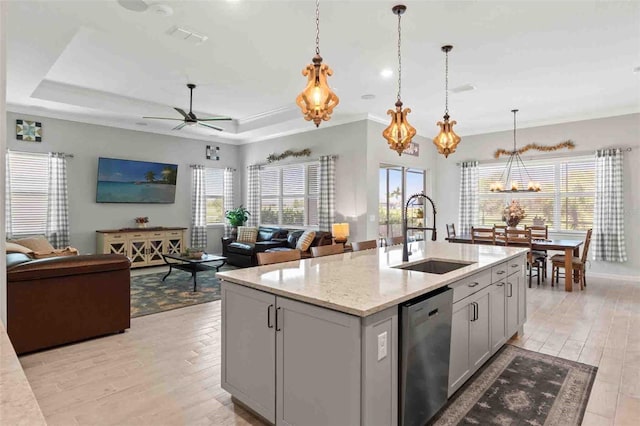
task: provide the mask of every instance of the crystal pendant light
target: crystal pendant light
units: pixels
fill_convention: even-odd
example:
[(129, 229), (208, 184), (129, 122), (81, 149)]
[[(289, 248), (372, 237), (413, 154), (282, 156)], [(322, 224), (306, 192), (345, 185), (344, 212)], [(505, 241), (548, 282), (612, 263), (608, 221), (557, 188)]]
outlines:
[(297, 96), (296, 103), (301, 109), (305, 120), (314, 122), (318, 128), (322, 120), (326, 121), (330, 120), (332, 112), (339, 102), (339, 98), (330, 88), (327, 81), (327, 77), (333, 75), (333, 72), (327, 64), (322, 63), (323, 59), (320, 55), (319, 42), (319, 0), (316, 0), (316, 55), (312, 58), (312, 63), (306, 66), (302, 71), (302, 75), (308, 77), (307, 85), (303, 91)]
[(436, 124), (440, 127), (440, 133), (432, 140), (437, 148), (439, 153), (444, 155), (446, 159), (450, 153), (451, 154), (455, 152), (457, 146), (462, 139), (454, 132), (453, 127), (458, 122), (454, 121), (449, 122), (448, 105), (448, 53), (452, 50), (453, 46), (449, 45), (444, 45), (441, 49), (445, 54), (445, 113), (443, 117), (444, 121), (440, 121)]
[(406, 10), (406, 5), (397, 5), (392, 8), (392, 12), (398, 16), (398, 84), (397, 101), (395, 104), (396, 110), (387, 110), (387, 114), (391, 116), (391, 122), (388, 127), (384, 130), (382, 134), (389, 144), (390, 149), (394, 150), (401, 156), (403, 152), (410, 146), (412, 139), (416, 133), (416, 129), (407, 122), (407, 114), (411, 112), (410, 108), (402, 109), (403, 104), (401, 100), (401, 17)]

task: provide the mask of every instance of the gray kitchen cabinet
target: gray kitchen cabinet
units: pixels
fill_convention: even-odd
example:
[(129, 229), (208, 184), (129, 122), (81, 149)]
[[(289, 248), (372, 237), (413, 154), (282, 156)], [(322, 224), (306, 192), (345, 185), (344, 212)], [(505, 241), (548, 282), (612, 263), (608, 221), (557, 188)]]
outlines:
[(275, 318), (276, 296), (246, 287), (222, 283), (222, 377), (221, 386), (270, 422), (275, 423), (276, 417), (276, 339)]
[(491, 352), (494, 353), (501, 348), (503, 344), (507, 341), (506, 322), (505, 318), (506, 312), (506, 295), (505, 291), (506, 287), (505, 281), (500, 281), (490, 285), (489, 296), (491, 319), (491, 324), (490, 328), (491, 334)]
[(490, 357), (491, 353), (490, 330), (490, 314), (489, 287), (477, 293), (473, 298), (472, 303), (475, 304), (475, 317), (469, 322), (470, 330), (469, 360), (470, 368), (475, 372)]
[(514, 275), (517, 280), (518, 294), (518, 324), (520, 328), (525, 322), (527, 317), (526, 314), (526, 299), (527, 289), (526, 284), (527, 280), (520, 274)]
[(469, 361), (470, 329), (469, 325), (470, 319), (474, 317), (472, 313), (473, 307), (465, 301), (461, 301), (453, 304), (450, 357), (449, 374), (449, 387), (448, 396), (451, 396), (464, 382), (469, 376), (470, 370)]
[[(518, 332), (519, 324), (519, 315), (518, 311), (519, 307), (519, 301), (521, 289), (520, 288), (519, 282), (523, 281), (519, 276), (519, 274), (514, 274), (507, 278), (505, 293), (506, 307), (507, 338), (509, 338)], [(524, 300), (524, 295), (522, 297)]]

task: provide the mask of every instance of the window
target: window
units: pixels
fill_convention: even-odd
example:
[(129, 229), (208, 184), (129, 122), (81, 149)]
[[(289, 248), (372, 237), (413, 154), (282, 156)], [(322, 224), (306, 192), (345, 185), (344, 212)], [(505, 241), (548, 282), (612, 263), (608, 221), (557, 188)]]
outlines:
[[(385, 237), (402, 236), (402, 210), (407, 197), (413, 194), (425, 191), (426, 185), (425, 171), (417, 169), (409, 169), (397, 166), (382, 166), (379, 170), (379, 235)], [(424, 212), (422, 208), (417, 208), (414, 216), (421, 216), (409, 226), (424, 226)], [(404, 172), (406, 175), (406, 195), (402, 193), (402, 177)], [(415, 235), (416, 239), (422, 239), (422, 233), (420, 232)], [(421, 214), (417, 210), (422, 210)]]
[(224, 173), (223, 169), (205, 168), (206, 202), (206, 215), (207, 225), (224, 223), (223, 191), (224, 177)]
[(296, 226), (318, 226), (319, 167), (319, 163), (306, 163), (279, 167), (265, 167), (260, 171), (261, 189), (261, 204), (260, 223), (264, 224)]
[(12, 236), (16, 237), (45, 234), (46, 228), (48, 201), (48, 183), (49, 163), (47, 154), (43, 154), (9, 151), (8, 156), (8, 194), (11, 210), (11, 230)]
[(524, 208), (526, 215), (521, 224), (532, 225), (534, 221), (548, 225), (552, 231), (582, 231), (592, 227), (595, 190), (595, 160), (591, 157), (578, 157), (569, 159), (563, 158), (547, 160), (527, 161), (526, 167), (532, 180), (540, 182), (542, 188), (541, 192), (507, 193), (491, 193), (489, 189), (491, 183), (499, 179), (504, 169), (504, 164), (479, 165), (479, 204), (478, 225), (489, 226), (502, 223), (502, 209), (513, 199), (517, 199)]

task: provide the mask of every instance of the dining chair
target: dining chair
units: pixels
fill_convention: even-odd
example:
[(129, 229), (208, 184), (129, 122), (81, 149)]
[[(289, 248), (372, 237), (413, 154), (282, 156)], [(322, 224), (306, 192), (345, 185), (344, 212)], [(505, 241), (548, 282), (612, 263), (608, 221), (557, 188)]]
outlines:
[(471, 236), (472, 244), (491, 244), (495, 245), (496, 240), (495, 235), (495, 228), (471, 227)]
[(527, 229), (505, 229), (505, 246), (513, 245), (522, 246), (526, 246), (530, 249), (527, 254), (527, 265), (529, 272), (529, 288), (531, 288), (533, 273), (533, 267), (536, 266), (536, 271), (537, 285), (540, 286), (540, 270), (541, 266), (544, 268), (542, 260), (536, 255), (532, 248), (532, 243), (531, 230)]
[[(532, 240), (548, 240), (548, 225), (535, 225), (531, 226), (525, 225), (525, 229), (531, 229)], [(546, 250), (537, 250), (533, 252), (539, 257), (544, 257), (544, 264), (543, 271), (545, 280), (547, 276), (547, 260), (548, 254)]]
[(404, 242), (404, 237), (402, 236), (398, 236), (394, 237), (388, 237), (386, 241), (387, 243), (387, 245), (396, 245), (403, 244)]
[(316, 246), (311, 248), (312, 256), (315, 257), (319, 257), (331, 255), (344, 253), (344, 245), (340, 244), (331, 244), (333, 245), (328, 245)]
[(261, 252), (257, 253), (257, 257), (258, 265), (266, 265), (284, 262), (299, 260), (301, 259), (301, 254), (300, 250), (294, 249), (292, 250), (281, 251), (267, 252)]
[(449, 224), (446, 224), (447, 237), (450, 238), (456, 237), (455, 224), (453, 223)]
[[(572, 257), (572, 268), (578, 271), (581, 291), (587, 286), (586, 281), (586, 263), (588, 259), (588, 254), (592, 233), (592, 229), (589, 229), (586, 234), (585, 240), (581, 257)], [(551, 257), (552, 267), (552, 272), (551, 276), (552, 280), (552, 287), (553, 285), (553, 279), (555, 273), (555, 282), (559, 283), (560, 274), (559, 269), (565, 267), (565, 255), (558, 254)]]
[(499, 241), (504, 242), (505, 240), (505, 232), (508, 226), (504, 225), (496, 225), (494, 224), (493, 228), (494, 228), (496, 236), (496, 240)]
[(366, 240), (368, 241), (354, 242), (352, 244), (352, 249), (354, 252), (359, 251), (378, 248), (377, 247), (377, 241), (375, 240)]

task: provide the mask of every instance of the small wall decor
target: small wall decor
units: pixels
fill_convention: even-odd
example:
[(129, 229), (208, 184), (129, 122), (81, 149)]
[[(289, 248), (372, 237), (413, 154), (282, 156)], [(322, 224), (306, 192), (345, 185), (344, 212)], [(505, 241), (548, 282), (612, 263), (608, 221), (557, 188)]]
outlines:
[(419, 144), (415, 142), (411, 142), (408, 148), (403, 151), (403, 154), (419, 157)]
[(207, 145), (206, 148), (206, 158), (208, 159), (212, 159), (218, 161), (220, 160), (219, 152), (220, 148), (219, 147), (215, 147), (215, 155), (212, 155), (212, 151), (213, 151), (212, 147), (209, 145)]
[(267, 162), (270, 163), (283, 160), (289, 157), (309, 157), (311, 154), (311, 150), (307, 148), (300, 151), (287, 150), (281, 154), (270, 154), (267, 158)]
[[(546, 152), (556, 151), (557, 150), (566, 148), (567, 149), (574, 149), (575, 145), (573, 141), (567, 140), (556, 145), (550, 146), (545, 146), (534, 144), (536, 143), (529, 144), (517, 150), (517, 154), (522, 154), (530, 150), (534, 150)], [(494, 158), (498, 159), (502, 155), (512, 155), (513, 151), (502, 149), (497, 149), (494, 154)]]
[(16, 138), (20, 140), (32, 142), (42, 142), (42, 126), (41, 122), (30, 121), (26, 120), (16, 119)]

